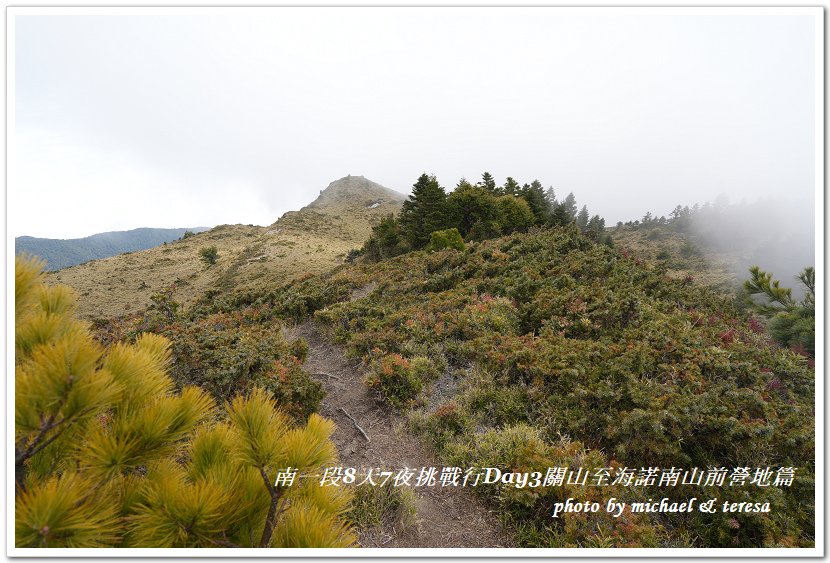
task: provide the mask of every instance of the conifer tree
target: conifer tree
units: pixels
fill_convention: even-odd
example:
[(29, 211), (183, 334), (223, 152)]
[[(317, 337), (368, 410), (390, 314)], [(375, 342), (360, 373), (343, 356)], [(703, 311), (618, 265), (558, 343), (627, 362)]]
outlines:
[(581, 209), (576, 218), (576, 224), (582, 232), (586, 230), (588, 226), (589, 216), (587, 205), (583, 205)]
[(376, 261), (396, 256), (407, 251), (407, 246), (403, 238), (400, 222), (391, 214), (386, 217), (382, 218), (378, 224), (373, 226), (370, 238), (366, 241), (362, 250), (368, 259)]
[(179, 393), (165, 369), (170, 360), (169, 342), (161, 336), (145, 333), (133, 345), (117, 344), (106, 350), (94, 341), (87, 326), (74, 318), (74, 298), (66, 286), (45, 287), (38, 263), (18, 257), (15, 275), (15, 542), (18, 547), (341, 547), (354, 544), (354, 534), (339, 520), (350, 500), (342, 488), (322, 487), (313, 479), (286, 480), (293, 470), (310, 474), (335, 461), (336, 453), (330, 438), (334, 423), (312, 414), (305, 426), (294, 427), (267, 393), (257, 388), (248, 397), (236, 396), (221, 417), (210, 395), (195, 387), (184, 387)]
[(781, 345), (802, 350), (814, 356), (815, 350), (815, 268), (807, 267), (796, 277), (805, 287), (805, 295), (801, 302), (797, 302), (792, 296), (792, 289), (780, 287), (780, 282), (773, 279), (772, 273), (764, 272), (756, 265), (749, 269), (752, 278), (744, 282), (744, 291), (749, 296), (757, 295), (764, 300), (759, 302), (747, 300), (750, 307), (769, 319), (768, 330), (773, 339)]
[(495, 180), (489, 172), (485, 171), (482, 175), (482, 180), (478, 185), (487, 191), (494, 194), (498, 193)]
[(687, 231), (690, 225), (691, 221), (692, 212), (688, 206), (683, 207), (679, 205), (677, 205), (670, 214), (669, 223), (674, 230), (681, 232)]
[(601, 241), (605, 230), (605, 220), (598, 215), (593, 215), (587, 224), (585, 231), (588, 236), (594, 240)]
[(554, 188), (551, 185), (545, 192), (545, 197), (548, 207), (548, 211), (551, 215), (555, 210), (558, 204)]
[(466, 178), (462, 177), (457, 184), (455, 189), (473, 187), (473, 184), (466, 180)]
[(571, 191), (561, 203), (557, 204), (556, 209), (554, 210), (552, 222), (555, 225), (563, 226), (571, 223), (575, 220), (577, 213), (577, 208), (576, 199)]
[(450, 227), (446, 206), (446, 194), (444, 188), (440, 186), (435, 176), (431, 176), (424, 173), (418, 179), (409, 198), (403, 203), (399, 219), (404, 237), (413, 249), (421, 249), (428, 244), (432, 232)]
[(548, 202), (548, 198), (541, 184), (538, 180), (534, 180), (530, 185), (525, 184), (519, 194), (528, 204), (535, 218), (535, 224), (546, 224), (550, 216), (550, 206)]
[(505, 195), (519, 195), (520, 191), (520, 185), (516, 180), (511, 177), (507, 177), (504, 185), (502, 190)]
[(760, 266), (754, 266), (749, 269), (751, 275), (751, 279), (744, 282), (744, 289), (750, 295), (760, 295), (766, 298), (769, 303), (760, 303), (757, 308), (760, 312), (767, 313), (774, 313), (795, 305), (795, 301), (792, 297), (792, 289), (788, 288), (780, 287), (780, 282), (773, 279), (773, 274), (760, 270)]
[(593, 215), (587, 223), (586, 227), (588, 231), (590, 231), (596, 234), (600, 234), (604, 232), (605, 226), (605, 220), (598, 215)]

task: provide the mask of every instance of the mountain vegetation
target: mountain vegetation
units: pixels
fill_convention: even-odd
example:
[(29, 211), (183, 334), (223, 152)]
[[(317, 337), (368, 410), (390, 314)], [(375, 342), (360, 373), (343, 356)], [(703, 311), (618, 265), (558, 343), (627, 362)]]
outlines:
[(814, 356), (815, 352), (815, 273), (812, 267), (805, 268), (799, 275), (798, 279), (804, 287), (804, 298), (799, 302), (792, 297), (792, 289), (780, 287), (780, 282), (772, 279), (772, 274), (763, 271), (757, 266), (750, 268), (751, 279), (745, 281), (743, 287), (748, 296), (760, 296), (765, 300), (760, 302), (749, 301), (750, 306), (769, 320), (768, 330), (773, 338), (781, 345)]
[(166, 372), (171, 359), (168, 340), (153, 334), (140, 334), (132, 344), (117, 343), (104, 350), (73, 314), (73, 296), (64, 286), (44, 287), (37, 263), (17, 259), (15, 283), (15, 544), (21, 547), (347, 547), (356, 539), (340, 516), (349, 508), (349, 490), (320, 486), (315, 479), (296, 479), (295, 473), (305, 474), (332, 463), (338, 454), (329, 439), (335, 425), (314, 413), (303, 423), (295, 424), (266, 390), (255, 387), (245, 394), (229, 398), (221, 410), (207, 392), (192, 385), (178, 388)]
[[(788, 279), (797, 279), (804, 267), (814, 263), (815, 255), (815, 224), (811, 206), (783, 200), (762, 200), (732, 204), (722, 197), (711, 203), (676, 206), (668, 216), (657, 216), (647, 212), (639, 219), (618, 223), (613, 233), (615, 239), (630, 247), (636, 247), (653, 257), (679, 266), (685, 263), (693, 266), (688, 273), (693, 275), (705, 272), (701, 280), (710, 285), (721, 285), (726, 291), (733, 292), (741, 287), (749, 269), (757, 265), (763, 265)], [(799, 282), (791, 288), (795, 298), (800, 299), (806, 295), (807, 288)]]
[[(238, 225), (221, 225), (151, 249), (89, 262), (46, 274), (49, 282), (71, 286), (79, 295), (79, 315), (87, 319), (104, 319), (137, 314), (149, 306), (153, 295), (170, 290), (173, 299), (185, 306), (191, 305), (204, 293), (210, 291), (228, 292), (234, 290), (267, 287), (327, 271), (344, 261), (350, 250), (360, 247), (369, 236), (373, 225), (391, 213), (398, 213), (405, 196), (359, 176), (347, 176), (331, 183), (314, 202), (299, 210), (287, 212), (270, 226)], [(213, 247), (217, 248), (216, 263), (206, 268), (199, 249)]]
[[(522, 547), (804, 547), (815, 542), (815, 454), (814, 273), (809, 267), (800, 276), (807, 295), (799, 300), (759, 267), (752, 270), (743, 292), (720, 264), (713, 264), (686, 230), (694, 212), (680, 207), (669, 219), (650, 216), (610, 229), (571, 193), (559, 200), (552, 188), (507, 178), (502, 186), (487, 172), (475, 186), (463, 179), (448, 193), (433, 175), (420, 175), (408, 199), (396, 199), (358, 176), (334, 182), (313, 204), (281, 218), (269, 232), (226, 226), (171, 244), (191, 285), (153, 283), (136, 309), (94, 320), (95, 341), (79, 327), (69, 332), (82, 335), (90, 402), (60, 397), (75, 387), (46, 369), (47, 401), (34, 383), (16, 428), (16, 454), (23, 452), (17, 519), (19, 545), (46, 545), (53, 523), (89, 520), (107, 533), (92, 534), (85, 528), (59, 537), (109, 545), (290, 545), (348, 545), (355, 539), (339, 518), (376, 525), (387, 506), (402, 507), (413, 502), (389, 491), (358, 491), (358, 502), (313, 487), (288, 504), (273, 502), (285, 493), (272, 486), (279, 468), (319, 466), (333, 459), (329, 425), (315, 413), (326, 399), (319, 382), (304, 367), (309, 343), (282, 329), (296, 323), (318, 325), (361, 366), (378, 407), (401, 413), (443, 466), (546, 474), (552, 468), (591, 470), (588, 482), (548, 479), (537, 487), (519, 487), (503, 482), (471, 488), (497, 513)], [(56, 288), (18, 308), (30, 315), (18, 318), (18, 388), (41, 358), (60, 351), (70, 301)], [(716, 498), (722, 503), (770, 503), (771, 512), (633, 512), (630, 503)], [(272, 260), (282, 241), (314, 238), (344, 251), (316, 264)], [(71, 478), (94, 506), (67, 499), (65, 520), (46, 520), (45, 497)], [(571, 499), (603, 503), (612, 497), (629, 502), (620, 518), (603, 511), (550, 515), (553, 506)], [(199, 533), (170, 524), (169, 514), (193, 515), (203, 490), (216, 495)], [(706, 474), (707, 481), (683, 478), (669, 488), (643, 474), (649, 467)], [(325, 455), (295, 458), (275, 444), (290, 435), (289, 444), (316, 443)], [(241, 507), (220, 497), (231, 490), (245, 498), (255, 487), (259, 504)], [(164, 405), (164, 413), (123, 406), (134, 384), (138, 403)], [(340, 216), (356, 220), (361, 228), (348, 233), (328, 230)], [(36, 286), (37, 273), (23, 267), (17, 292)], [(217, 262), (205, 269), (197, 250), (216, 245)], [(322, 512), (317, 518), (303, 514), (306, 501)], [(135, 357), (152, 375), (127, 365)], [(155, 248), (130, 267), (157, 257)], [(776, 474), (795, 477), (779, 484)], [(172, 431), (169, 416), (181, 423)]]
[[(431, 440), (444, 460), (465, 467), (495, 464), (504, 470), (541, 470), (555, 466), (607, 468), (635, 467), (726, 468), (799, 468), (793, 487), (685, 485), (671, 492), (685, 498), (716, 498), (736, 503), (750, 498), (777, 507), (772, 514), (662, 514), (618, 520), (605, 516), (567, 515), (553, 526), (547, 516), (552, 504), (574, 495), (658, 498), (666, 492), (658, 487), (634, 489), (552, 487), (518, 491), (510, 487), (485, 488), (527, 546), (639, 545), (774, 546), (811, 545), (814, 526), (814, 374), (808, 358), (774, 344), (749, 311), (718, 291), (667, 275), (666, 267), (596, 242), (573, 225), (531, 231), (483, 241), (467, 241), (465, 250), (413, 251), (384, 261), (359, 263), (304, 282), (261, 293), (240, 294), (229, 300), (215, 300), (205, 311), (257, 310), (264, 317), (297, 318), (312, 314), (370, 370), (366, 383), (377, 390), (379, 399), (409, 411), (412, 427)], [(434, 404), (429, 392), (441, 378), (451, 381), (458, 391)], [(366, 300), (345, 300), (352, 289), (371, 282), (377, 285)]]
[(219, 256), (217, 246), (210, 246), (208, 247), (203, 247), (199, 250), (199, 254), (200, 258), (205, 265), (209, 267), (215, 264)]
[(187, 233), (194, 234), (208, 229), (203, 227), (187, 229), (174, 229), (142, 228), (125, 231), (107, 232), (76, 239), (54, 239), (23, 236), (15, 238), (15, 255), (26, 254), (40, 257), (45, 261), (45, 270), (57, 270), (95, 260), (106, 258), (127, 252), (141, 251), (180, 239)]
[(497, 187), (491, 174), (484, 172), (480, 183), (473, 185), (462, 178), (453, 191), (448, 194), (435, 177), (424, 173), (418, 178), (408, 199), (404, 202), (398, 217), (388, 216), (373, 228), (372, 235), (359, 252), (373, 260), (396, 256), (411, 250), (420, 250), (432, 243), (432, 233), (455, 229), (464, 240), (479, 241), (517, 232), (525, 232), (533, 226), (562, 226), (575, 223), (581, 232), (610, 244), (614, 243), (605, 232), (605, 221), (597, 215), (589, 218), (587, 206), (583, 206), (581, 213), (577, 217), (575, 196), (570, 192), (562, 202), (557, 201), (553, 189), (544, 190), (538, 180), (520, 187), (515, 179), (508, 177), (504, 187)]

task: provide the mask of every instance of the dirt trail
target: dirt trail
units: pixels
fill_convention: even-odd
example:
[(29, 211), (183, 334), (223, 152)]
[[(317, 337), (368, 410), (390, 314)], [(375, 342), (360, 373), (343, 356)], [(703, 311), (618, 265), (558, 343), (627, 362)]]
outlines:
[[(338, 449), (343, 467), (368, 468), (380, 467), (397, 471), (405, 467), (418, 471), (422, 467), (442, 467), (442, 463), (413, 435), (404, 428), (402, 417), (375, 399), (364, 383), (359, 363), (347, 360), (341, 347), (330, 342), (315, 321), (309, 320), (288, 330), (290, 338), (305, 338), (310, 348), (304, 367), (324, 386), (327, 394), (320, 411), (322, 415), (334, 420), (338, 424), (333, 439)], [(393, 529), (370, 530), (361, 533), (359, 540), (363, 547), (512, 547), (511, 540), (494, 513), (467, 490), (437, 486), (414, 488), (417, 499), (417, 511), (414, 524)], [(368, 442), (341, 408), (345, 410), (370, 437)]]

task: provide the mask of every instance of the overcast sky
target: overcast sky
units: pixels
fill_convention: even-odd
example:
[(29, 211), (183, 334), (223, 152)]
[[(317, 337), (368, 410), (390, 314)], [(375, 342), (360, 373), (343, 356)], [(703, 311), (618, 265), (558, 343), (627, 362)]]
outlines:
[(501, 184), (508, 174), (525, 183), (537, 178), (563, 195), (573, 190), (577, 200), (612, 224), (651, 212), (666, 214), (676, 205), (713, 200), (723, 192), (734, 202), (763, 195), (801, 199), (812, 210), (815, 187), (815, 36), (813, 16), (693, 15), (622, 15), (599, 11), (578, 15), (552, 9), (284, 8), (215, 14), (15, 17), (15, 129), (10, 156), (14, 174), (8, 183), (12, 234), (67, 238), (139, 227), (213, 226), (221, 223), (270, 224), (286, 211), (306, 205), (333, 180), (352, 173), (407, 194), (421, 172), (433, 173), (449, 189), (463, 176), (475, 181), (488, 169)]

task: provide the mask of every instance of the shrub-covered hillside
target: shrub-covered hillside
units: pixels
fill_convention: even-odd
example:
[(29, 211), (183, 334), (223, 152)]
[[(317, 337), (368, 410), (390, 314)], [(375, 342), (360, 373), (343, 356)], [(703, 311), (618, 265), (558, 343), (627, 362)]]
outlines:
[[(700, 470), (715, 475), (721, 467), (727, 478), (712, 485), (679, 483), (669, 489), (647, 479), (635, 487), (619, 484), (546, 486), (520, 489), (506, 485), (479, 487), (514, 525), (523, 546), (812, 546), (814, 530), (814, 373), (806, 358), (774, 345), (754, 319), (716, 292), (667, 275), (661, 267), (593, 241), (571, 227), (541, 230), (468, 244), (465, 250), (415, 251), (375, 264), (356, 264), (266, 293), (250, 293), (222, 301), (203, 301), (200, 315), (233, 310), (256, 311), (257, 318), (279, 317), (298, 320), (312, 314), (371, 369), (367, 383), (377, 389), (379, 398), (409, 410), (412, 426), (431, 438), (444, 462), (464, 467), (498, 466), (504, 470), (527, 470), (561, 466), (607, 469), (611, 477), (652, 467)], [(630, 514), (620, 519), (604, 514), (568, 514), (551, 519), (551, 506), (570, 497), (585, 500), (710, 499), (770, 503), (771, 513)], [(796, 468), (792, 486), (771, 485), (780, 468)], [(348, 300), (351, 290), (372, 283), (374, 288), (367, 298)], [(750, 478), (734, 480), (735, 468), (749, 468)]]

